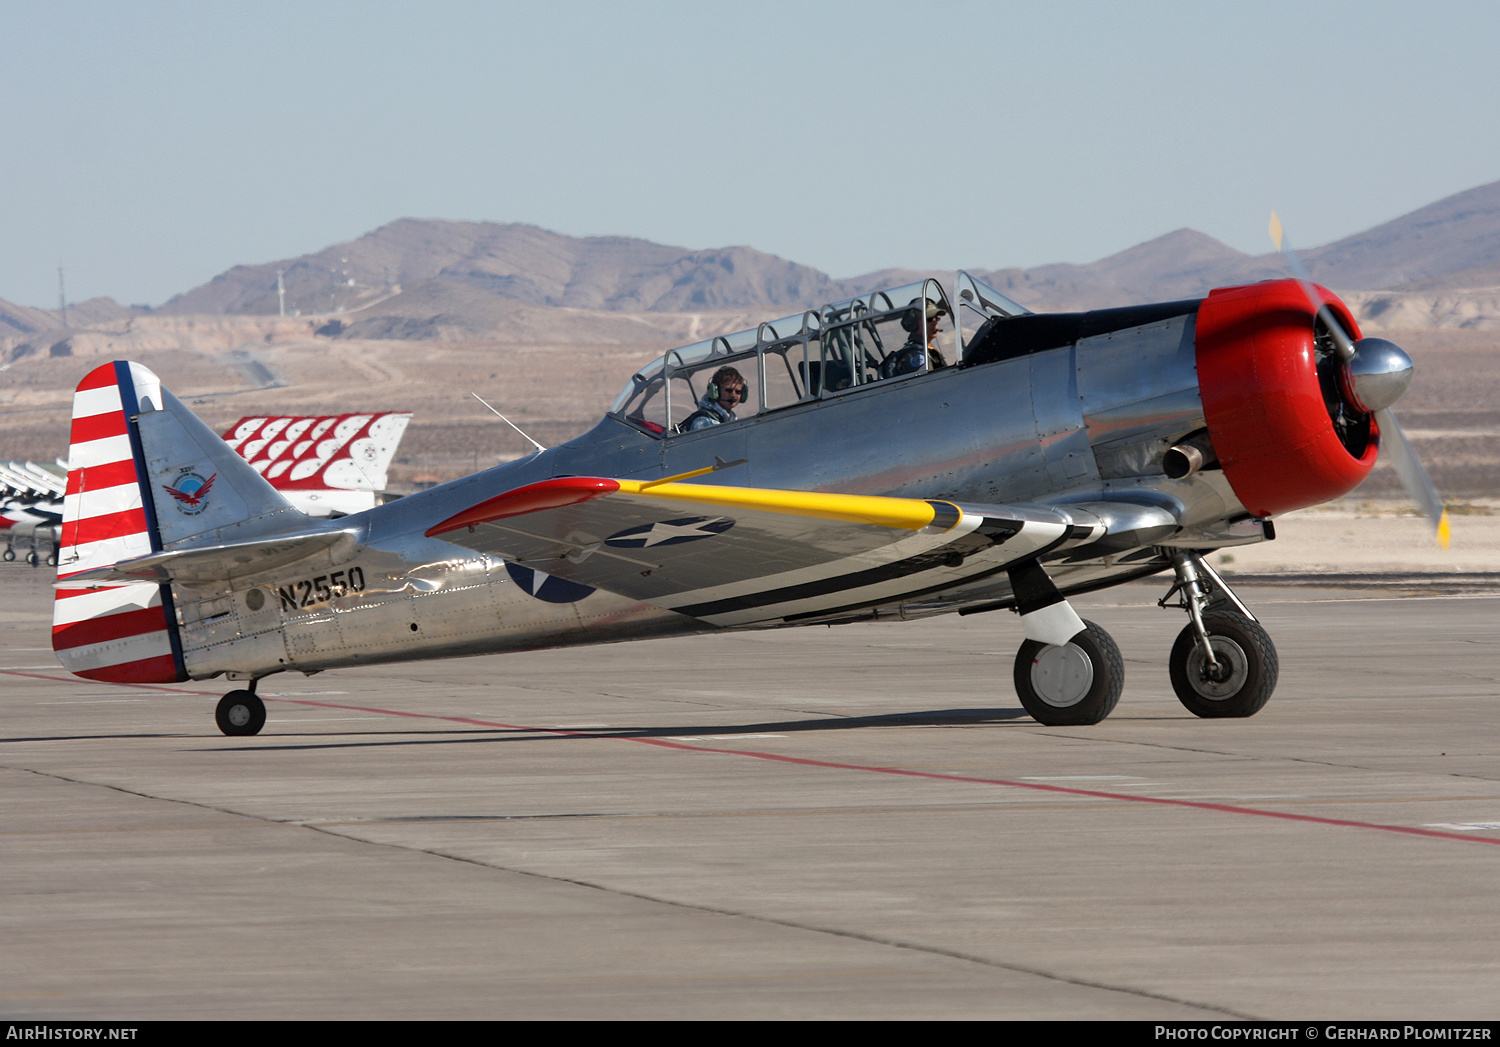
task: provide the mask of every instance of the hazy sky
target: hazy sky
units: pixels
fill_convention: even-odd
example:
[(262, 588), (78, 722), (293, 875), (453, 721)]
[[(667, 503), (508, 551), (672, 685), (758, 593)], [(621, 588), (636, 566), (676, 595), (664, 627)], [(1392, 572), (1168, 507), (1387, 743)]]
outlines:
[(56, 307), (58, 262), (65, 266), (70, 301), (106, 294), (126, 303), (158, 304), (230, 267), (313, 252), (403, 216), (525, 222), (572, 235), (621, 234), (695, 248), (745, 244), (846, 277), (884, 266), (951, 268), (1091, 261), (1186, 225), (1247, 251), (1266, 251), (1266, 213), (1276, 205), (1299, 246), (1323, 244), (1500, 176), (1500, 4), (1452, 2), (862, 3), (345, 3), (0, 2), (0, 299)]

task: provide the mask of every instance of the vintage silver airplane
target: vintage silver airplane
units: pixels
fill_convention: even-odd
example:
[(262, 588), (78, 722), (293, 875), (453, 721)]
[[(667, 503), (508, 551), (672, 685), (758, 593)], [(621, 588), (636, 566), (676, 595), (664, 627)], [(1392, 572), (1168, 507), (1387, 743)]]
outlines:
[[(53, 638), (62, 665), (90, 680), (167, 682), (218, 677), (249, 682), (220, 701), (216, 720), (226, 735), (256, 734), (266, 720), (255, 682), (274, 673), (705, 632), (1016, 610), (1024, 633), (1013, 674), (1025, 710), (1044, 724), (1095, 724), (1110, 713), (1122, 691), (1122, 658), (1107, 632), (1077, 616), (1066, 597), (1163, 571), (1189, 620), (1167, 658), (1172, 685), (1185, 707), (1201, 717), (1251, 716), (1275, 688), (1278, 657), (1267, 633), (1204, 558), (1211, 550), (1274, 538), (1273, 516), (1348, 493), (1370, 472), (1383, 445), (1435, 519), (1442, 509), (1388, 409), (1410, 380), (1411, 360), (1391, 342), (1361, 337), (1347, 307), (1303, 278), (1218, 290), (1203, 299), (1071, 314), (1033, 314), (968, 274), (958, 273), (952, 299), (936, 279), (868, 294), (669, 352), (633, 376), (598, 426), (562, 445), (337, 521), (304, 517), (140, 364), (110, 362), (87, 375), (76, 390)], [(309, 462), (324, 452), (311, 438), (291, 450)]]

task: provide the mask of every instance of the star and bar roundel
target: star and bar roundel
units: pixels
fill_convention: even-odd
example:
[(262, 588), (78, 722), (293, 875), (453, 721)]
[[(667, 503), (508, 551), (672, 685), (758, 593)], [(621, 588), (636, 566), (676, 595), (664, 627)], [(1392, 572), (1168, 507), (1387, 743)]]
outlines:
[(704, 517), (700, 516), (661, 521), (620, 531), (604, 540), (606, 545), (621, 548), (646, 548), (675, 545), (713, 537), (723, 533), (734, 526), (734, 520), (728, 517)]
[[(727, 517), (684, 517), (626, 529), (606, 538), (605, 544), (621, 548), (645, 548), (680, 544), (713, 537), (732, 528), (735, 522)], [(533, 568), (507, 561), (505, 565), (507, 573), (521, 589), (536, 598), (551, 603), (571, 603), (580, 601), (597, 590), (593, 587), (551, 575)]]
[(507, 561), (505, 565), (506, 571), (519, 588), (538, 599), (550, 603), (571, 603), (580, 601), (597, 590), (593, 587), (551, 575), (535, 569)]

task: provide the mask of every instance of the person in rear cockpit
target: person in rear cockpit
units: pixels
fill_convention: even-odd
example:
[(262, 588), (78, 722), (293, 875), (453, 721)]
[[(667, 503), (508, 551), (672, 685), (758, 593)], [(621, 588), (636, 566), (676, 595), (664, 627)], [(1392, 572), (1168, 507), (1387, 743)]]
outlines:
[[(878, 371), (882, 379), (920, 372), (928, 369), (928, 357), (931, 361), (930, 370), (936, 370), (947, 365), (933, 343), (939, 330), (939, 321), (947, 312), (941, 305), (929, 300), (913, 299), (900, 322), (909, 335), (905, 344), (883, 360)], [(922, 333), (925, 325), (925, 339)]]
[(724, 366), (714, 373), (705, 393), (698, 402), (698, 409), (679, 426), (679, 431), (695, 431), (736, 420), (734, 408), (745, 401), (746, 381), (734, 367)]

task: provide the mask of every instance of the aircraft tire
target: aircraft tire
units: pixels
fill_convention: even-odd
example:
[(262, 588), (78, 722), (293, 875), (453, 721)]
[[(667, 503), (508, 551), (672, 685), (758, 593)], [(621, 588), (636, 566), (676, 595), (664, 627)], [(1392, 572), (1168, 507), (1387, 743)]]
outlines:
[(1123, 660), (1118, 646), (1109, 634), (1097, 624), (1084, 620), (1086, 628), (1063, 647), (1027, 640), (1017, 653), (1014, 669), (1014, 683), (1022, 705), (1035, 720), (1046, 726), (1092, 725), (1105, 719), (1117, 704), (1123, 688)]
[(1266, 631), (1257, 623), (1237, 613), (1214, 613), (1204, 616), (1204, 624), (1224, 679), (1213, 679), (1206, 671), (1206, 662), (1199, 648), (1196, 632), (1190, 624), (1178, 635), (1169, 659), (1169, 673), (1174, 691), (1183, 705), (1197, 716), (1207, 718), (1247, 717), (1255, 714), (1266, 704), (1275, 688), (1279, 671), (1279, 661), (1275, 647)]
[(0, 554), (0, 558), (7, 562), (15, 561), (16, 557), (15, 552), (11, 549), (8, 548), (1, 553)]
[(266, 711), (263, 701), (247, 689), (228, 692), (218, 703), (215, 716), (217, 724), (223, 734), (231, 736), (249, 736), (258, 734), (266, 722)]
[(26, 563), (34, 567), (39, 564), (40, 560), (35, 551), (27, 552), (25, 559)]

